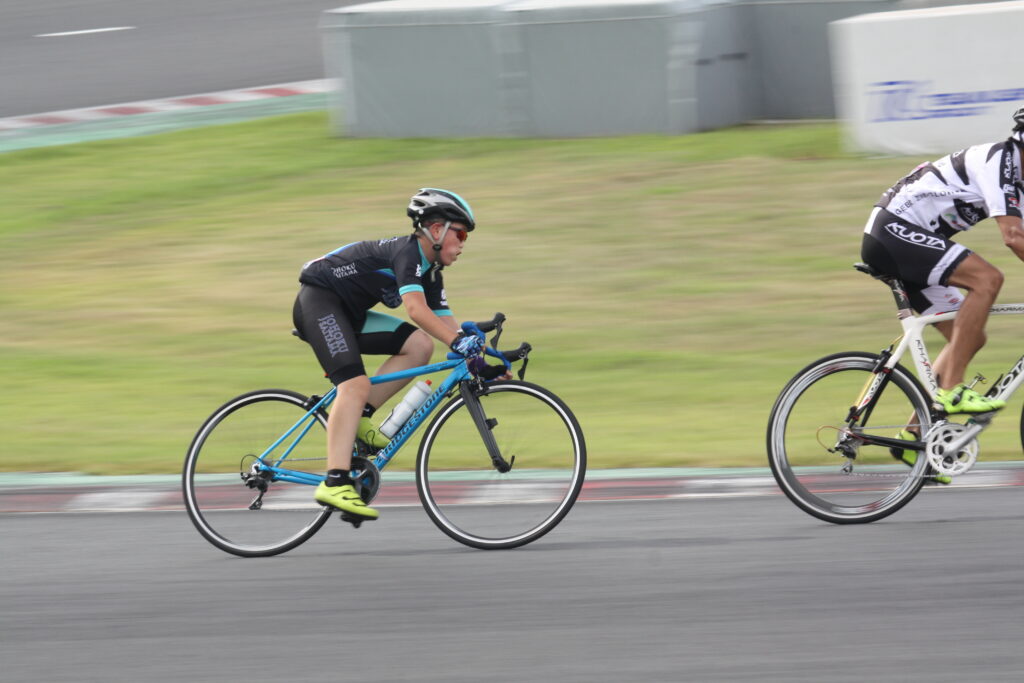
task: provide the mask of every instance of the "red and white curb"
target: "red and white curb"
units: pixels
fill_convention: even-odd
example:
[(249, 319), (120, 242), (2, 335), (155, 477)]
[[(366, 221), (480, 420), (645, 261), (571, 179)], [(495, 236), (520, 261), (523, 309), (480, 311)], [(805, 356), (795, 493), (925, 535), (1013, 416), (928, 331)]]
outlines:
[[(47, 513), (174, 511), (184, 510), (180, 486), (163, 485), (82, 486), (13, 486), (0, 488), (0, 513)], [(606, 477), (600, 471), (585, 482), (579, 498), (580, 502), (721, 498), (782, 495), (771, 474), (743, 474), (718, 476)], [(510, 497), (519, 502), (527, 499), (537, 502), (549, 499), (554, 494), (544, 481), (525, 481), (510, 493), (509, 486), (491, 487), (485, 482), (454, 481), (445, 484), (443, 495), (446, 503), (480, 504), (508, 502)], [(951, 486), (929, 486), (930, 491), (993, 487), (1024, 487), (1024, 468), (977, 470), (957, 478)], [(252, 496), (252, 491), (234, 486), (202, 486), (199, 493), (207, 507), (224, 509), (245, 507)], [(415, 482), (385, 480), (374, 502), (374, 506), (393, 507), (420, 505)], [(311, 487), (293, 486), (278, 490), (273, 502), (266, 500), (267, 509), (275, 507), (291, 509), (314, 507)], [(856, 479), (842, 477), (843, 489), (850, 491)]]
[(126, 103), (0, 118), (0, 132), (40, 128), (53, 125), (105, 121), (132, 115), (187, 111), (210, 106), (255, 102), (300, 95), (323, 94), (336, 89), (336, 83), (329, 79), (321, 79), (232, 90)]

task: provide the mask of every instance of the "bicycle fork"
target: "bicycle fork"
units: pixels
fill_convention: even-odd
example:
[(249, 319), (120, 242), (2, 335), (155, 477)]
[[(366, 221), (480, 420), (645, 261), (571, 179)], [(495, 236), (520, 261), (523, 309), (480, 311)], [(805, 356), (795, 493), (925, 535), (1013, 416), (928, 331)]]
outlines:
[(502, 455), (496, 441), (492, 430), (499, 423), (493, 418), (487, 418), (476, 391), (479, 387), (473, 381), (465, 380), (459, 384), (460, 394), (484, 443), (493, 465), (496, 470), (502, 474), (511, 471), (515, 458), (514, 454), (508, 462)]

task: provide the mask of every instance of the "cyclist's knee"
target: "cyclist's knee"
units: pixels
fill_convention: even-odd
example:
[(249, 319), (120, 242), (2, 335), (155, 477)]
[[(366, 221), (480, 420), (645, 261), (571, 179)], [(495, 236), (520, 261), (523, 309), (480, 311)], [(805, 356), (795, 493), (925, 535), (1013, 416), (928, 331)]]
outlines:
[(1000, 270), (975, 254), (971, 254), (955, 272), (949, 283), (964, 288), (980, 297), (994, 300), (1003, 285), (1005, 277)]
[(1005, 281), (1005, 275), (998, 269), (994, 269), (989, 282), (993, 295), (997, 295), (1001, 289)]
[(989, 276), (978, 280), (974, 285), (968, 288), (970, 292), (985, 299), (990, 302), (995, 300), (1000, 291), (1004, 281), (1004, 275), (998, 270), (994, 268)]
[(411, 357), (421, 364), (425, 364), (429, 361), (434, 349), (434, 343), (432, 338), (423, 330), (417, 329), (406, 340), (402, 348), (402, 353)]
[(347, 379), (337, 384), (338, 394), (353, 399), (362, 397), (365, 403), (365, 398), (369, 396), (371, 385), (370, 379), (364, 373)]

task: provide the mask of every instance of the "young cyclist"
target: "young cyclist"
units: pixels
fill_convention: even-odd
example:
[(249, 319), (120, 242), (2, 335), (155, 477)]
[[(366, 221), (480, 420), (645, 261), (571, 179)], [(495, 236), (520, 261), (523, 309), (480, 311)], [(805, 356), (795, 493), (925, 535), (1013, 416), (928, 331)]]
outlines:
[[(410, 379), (371, 385), (362, 361), (361, 354), (389, 355), (377, 374), (395, 372), (429, 363), (436, 338), (458, 353), (471, 357), (483, 348), (480, 338), (462, 333), (448, 306), (441, 270), (457, 261), (476, 222), (470, 206), (461, 196), (443, 189), (422, 188), (411, 199), (406, 213), (413, 221), (412, 235), (352, 243), (305, 264), (299, 278), (301, 285), (293, 310), (293, 322), (301, 337), (310, 344), (329, 380), (337, 386), (337, 395), (327, 422), (327, 477), (316, 489), (315, 500), (366, 520), (378, 519), (379, 512), (364, 503), (356, 491), (349, 473), (354, 442), (357, 437), (378, 449), (389, 443), (370, 422), (374, 411), (406, 385)], [(389, 315), (369, 310), (379, 302), (390, 308), (403, 307), (416, 326)]]
[(862, 259), (878, 271), (898, 275), (905, 283), (911, 304), (921, 315), (959, 309), (956, 319), (935, 325), (948, 341), (936, 360), (933, 367), (939, 387), (933, 399), (935, 407), (947, 413), (982, 413), (1001, 409), (1005, 402), (981, 395), (963, 384), (967, 365), (984, 344), (986, 319), (1003, 283), (1003, 274), (980, 256), (953, 241), (958, 234), (986, 218), (993, 217), (1006, 245), (1024, 262), (1024, 228), (1021, 211), (1022, 152), (1024, 148), (1024, 107), (1015, 112), (1013, 135), (1003, 141), (972, 146), (919, 166), (883, 194), (865, 225), (862, 246)]

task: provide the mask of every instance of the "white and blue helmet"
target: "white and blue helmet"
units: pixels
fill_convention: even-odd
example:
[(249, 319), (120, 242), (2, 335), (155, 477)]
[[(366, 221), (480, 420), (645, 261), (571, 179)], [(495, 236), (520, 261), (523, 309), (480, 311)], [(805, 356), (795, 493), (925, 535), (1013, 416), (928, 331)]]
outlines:
[(449, 221), (455, 221), (465, 224), (468, 232), (475, 229), (475, 219), (469, 203), (455, 193), (447, 190), (435, 188), (421, 188), (411, 199), (406, 213), (413, 221), (414, 227), (421, 228), (423, 219), (433, 216), (440, 216)]

